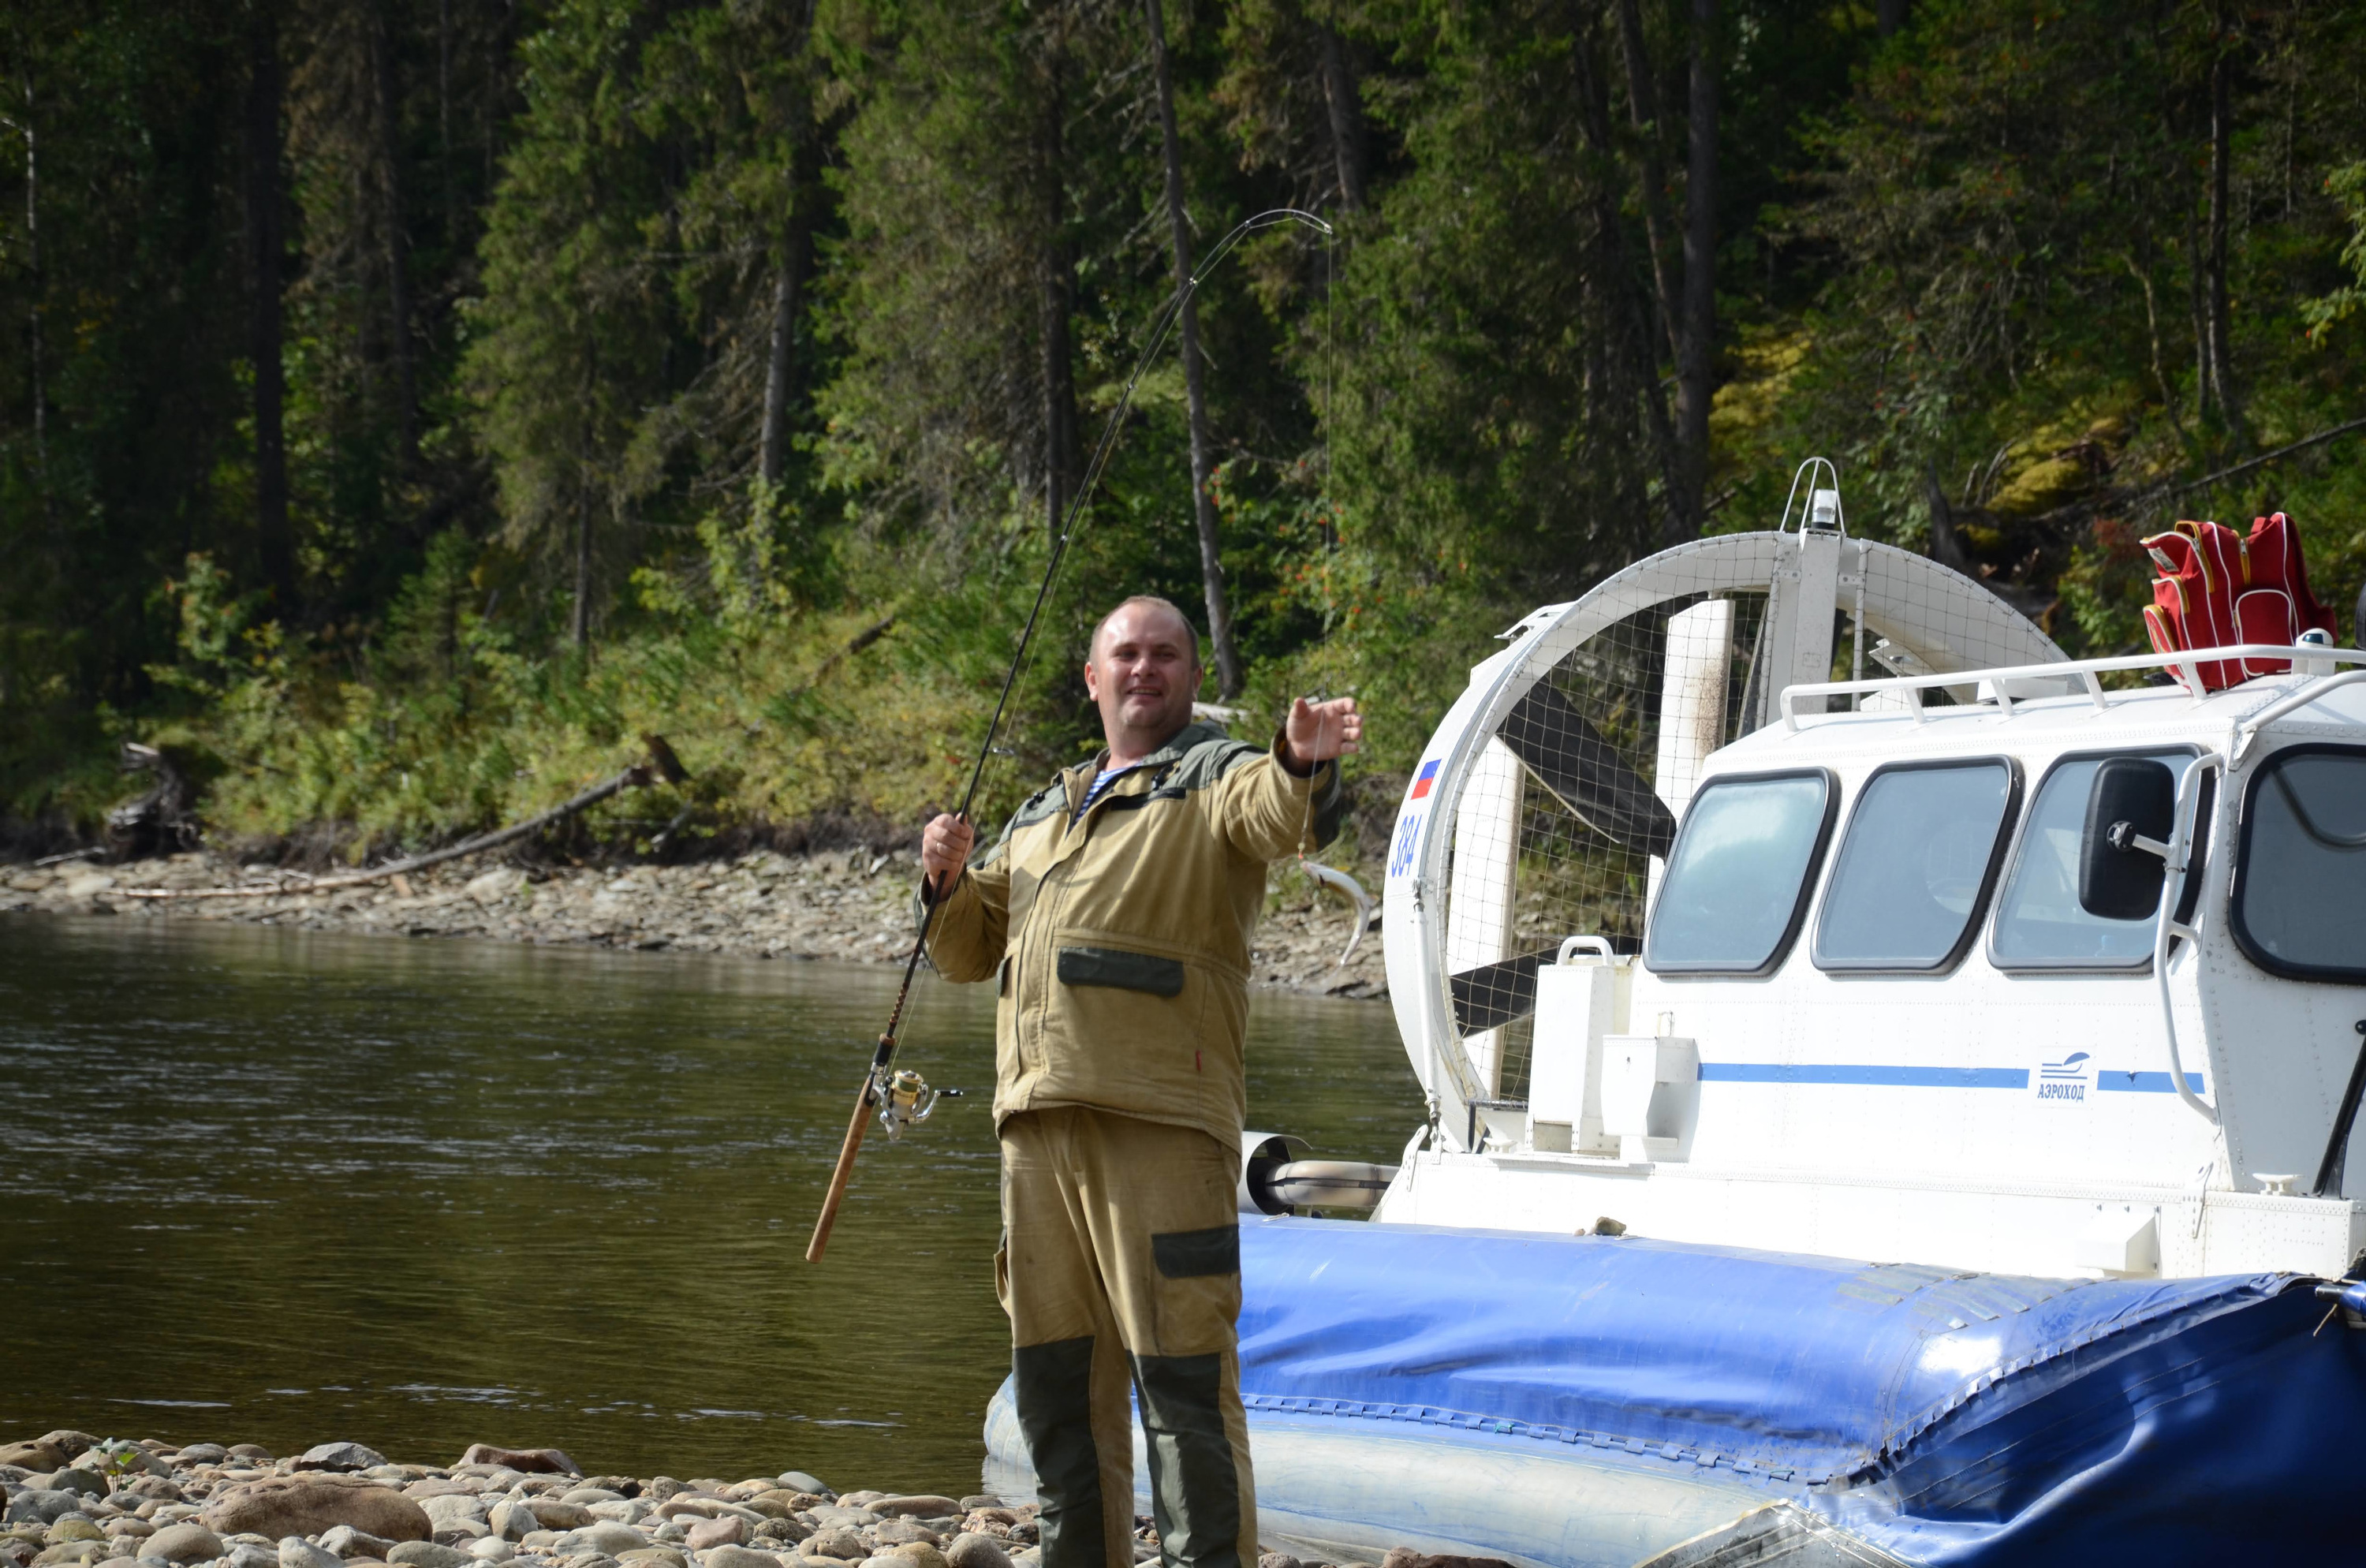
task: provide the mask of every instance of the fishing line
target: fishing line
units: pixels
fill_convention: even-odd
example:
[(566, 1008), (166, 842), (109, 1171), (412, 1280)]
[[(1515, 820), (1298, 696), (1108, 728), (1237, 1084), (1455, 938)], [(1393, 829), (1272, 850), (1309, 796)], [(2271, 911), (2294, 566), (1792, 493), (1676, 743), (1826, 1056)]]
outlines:
[[(1154, 321), (1147, 342), (1104, 426), (1052, 548), (1046, 569), (1004, 681), (956, 817), (967, 823), (1014, 690), (1024, 673), (1031, 672), (1035, 633), (1112, 451), (1140, 382), (1202, 282), (1244, 238), (1263, 229), (1294, 221), (1329, 236), (1333, 227), (1318, 216), (1285, 207), (1261, 212), (1241, 221), (1203, 257), (1184, 284), (1174, 290)], [(808, 1262), (817, 1262), (822, 1256), (851, 1173), (852, 1164), (875, 1106), (893, 1112), (901, 1091), (894, 1071), (901, 1022), (942, 895), (924, 873), (921, 883), (922, 918), (885, 1030), (881, 1035), (860, 1089), (850, 1126), (806, 1253)]]

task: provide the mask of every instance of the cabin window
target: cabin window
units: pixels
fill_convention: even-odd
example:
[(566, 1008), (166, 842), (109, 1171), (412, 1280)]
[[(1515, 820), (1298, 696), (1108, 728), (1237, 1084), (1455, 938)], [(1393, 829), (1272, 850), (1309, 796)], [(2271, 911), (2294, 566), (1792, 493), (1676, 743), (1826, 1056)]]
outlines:
[(1644, 963), (1654, 972), (1761, 976), (1778, 967), (1797, 934), (1814, 875), (1831, 830), (1837, 792), (1830, 774), (1818, 772), (1714, 779), (1696, 795), (1675, 844), (1647, 931)]
[(2366, 750), (2326, 746), (2302, 746), (2281, 751), (2260, 767), (2248, 788), (2234, 900), (2234, 931), (2244, 952), (2263, 968), (2291, 977), (2366, 982)]
[[(2078, 898), (2079, 855), (2088, 800), (2097, 769), (2115, 754), (2159, 761), (2181, 774), (2195, 758), (2191, 749), (2175, 749), (2067, 758), (2048, 772), (2037, 791), (2011, 868), (2000, 896), (1989, 942), (1989, 961), (2003, 969), (2109, 969), (2139, 967), (2149, 962), (2154, 940), (2154, 919), (2118, 920), (2090, 915)], [(2190, 918), (2201, 889), (2210, 814), (2206, 796), (2198, 810), (2195, 852), (2179, 912), (2180, 919)]]
[(1827, 970), (1935, 971), (1954, 964), (1968, 943), (1992, 886), (2019, 794), (2018, 771), (2009, 760), (1997, 758), (1937, 764), (1907, 764), (1876, 771), (1858, 796), (1821, 905), (1814, 949), (1815, 963)]

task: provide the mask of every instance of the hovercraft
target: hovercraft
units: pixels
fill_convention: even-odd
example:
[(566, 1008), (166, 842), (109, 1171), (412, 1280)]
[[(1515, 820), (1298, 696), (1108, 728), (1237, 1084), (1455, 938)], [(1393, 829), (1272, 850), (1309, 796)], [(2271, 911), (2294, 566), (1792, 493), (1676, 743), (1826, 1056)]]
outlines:
[[(2348, 1159), (2366, 1069), (2366, 654), (2296, 628), (2225, 646), (2077, 660), (1979, 582), (1845, 528), (1835, 485), (1809, 484), (1797, 521), (1668, 549), (1512, 626), (1427, 743), (1394, 822), (1386, 870), (1384, 942), (1395, 1020), (1430, 1111), (1393, 1169), (1294, 1160), (1285, 1141), (1251, 1134), (1244, 1182), (1242, 1356), (1264, 1540), (1310, 1556), (1368, 1561), (1392, 1546), (1549, 1568), (1606, 1565), (2189, 1562), (2355, 1555), (2354, 1457), (2366, 1450), (2366, 1163)], [(1032, 1492), (1006, 1386), (987, 1415), (988, 1490)], [(1294, 1214), (1367, 1201), (1369, 1224)]]

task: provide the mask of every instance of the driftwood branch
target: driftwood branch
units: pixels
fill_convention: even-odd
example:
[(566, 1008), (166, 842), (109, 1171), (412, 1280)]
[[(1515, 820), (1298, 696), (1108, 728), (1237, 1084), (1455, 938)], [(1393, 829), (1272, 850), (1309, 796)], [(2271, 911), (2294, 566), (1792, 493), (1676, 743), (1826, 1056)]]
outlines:
[(2317, 446), (2366, 427), (2366, 418), (2360, 418), (2328, 428), (2200, 479), (2136, 491), (2135, 496), (2140, 499), (2164, 499), (2219, 483), (2305, 449)]
[(294, 883), (205, 889), (140, 888), (116, 891), (111, 897), (159, 899), (201, 899), (300, 896), (365, 886), (494, 849), (531, 835), (629, 789), (648, 786), (662, 778), (678, 784), (689, 777), (661, 737), (644, 737), (654, 760), (632, 764), (612, 778), (532, 818), (434, 852), (387, 863), (366, 871)]

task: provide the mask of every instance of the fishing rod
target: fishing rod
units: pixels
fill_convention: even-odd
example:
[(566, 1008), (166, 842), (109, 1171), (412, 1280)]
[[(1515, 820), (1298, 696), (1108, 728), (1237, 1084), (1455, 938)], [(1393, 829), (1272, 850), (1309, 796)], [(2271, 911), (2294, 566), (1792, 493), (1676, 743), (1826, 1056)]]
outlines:
[[(1330, 237), (1333, 226), (1313, 214), (1285, 207), (1261, 212), (1241, 221), (1205, 256), (1185, 283), (1174, 290), (1154, 321), (1148, 341), (1102, 431), (1051, 550), (1045, 571), (1001, 688), (956, 817), (967, 821), (1019, 678), (1027, 665), (1040, 618), (1109, 459), (1141, 379), (1164, 345), (1185, 305), (1224, 256), (1250, 233), (1283, 223), (1299, 222)], [(928, 1118), (939, 1099), (960, 1091), (931, 1089), (916, 1071), (895, 1068), (902, 1020), (938, 909), (950, 886), (940, 889), (924, 871), (919, 890), (923, 916), (888, 1020), (859, 1087), (847, 1131), (805, 1257), (817, 1264), (823, 1256), (873, 1114), (893, 1141), (906, 1126)]]

